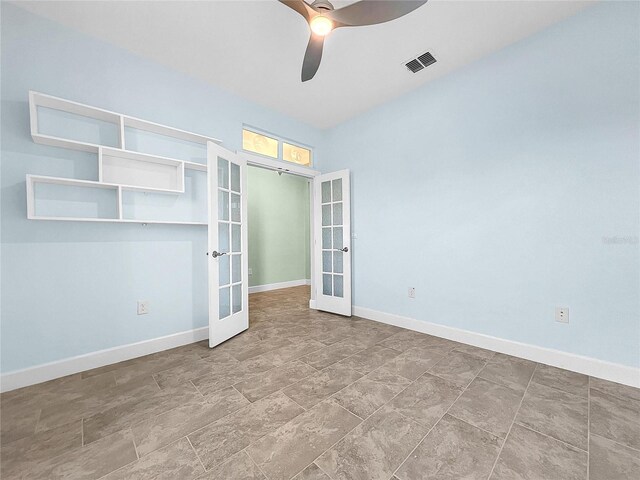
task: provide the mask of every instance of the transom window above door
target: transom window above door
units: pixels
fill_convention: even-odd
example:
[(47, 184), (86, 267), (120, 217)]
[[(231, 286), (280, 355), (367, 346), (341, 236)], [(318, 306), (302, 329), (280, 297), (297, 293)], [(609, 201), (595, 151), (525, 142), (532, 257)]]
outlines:
[(250, 127), (243, 128), (242, 148), (246, 151), (289, 162), (308, 167), (312, 167), (312, 149), (281, 138), (277, 136), (261, 132), (257, 129)]

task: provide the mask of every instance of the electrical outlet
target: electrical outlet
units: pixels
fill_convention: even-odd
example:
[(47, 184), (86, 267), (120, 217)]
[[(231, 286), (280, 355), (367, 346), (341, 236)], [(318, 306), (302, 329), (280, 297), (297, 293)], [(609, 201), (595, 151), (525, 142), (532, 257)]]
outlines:
[(148, 314), (149, 312), (150, 307), (150, 303), (147, 299), (142, 301), (138, 301), (137, 304), (137, 314), (140, 315)]
[(555, 320), (558, 322), (565, 323), (569, 323), (569, 311), (568, 307), (556, 307), (555, 312)]
[(415, 298), (415, 288), (413, 287), (409, 287), (408, 290), (408, 297), (411, 298)]
[(248, 270), (248, 274), (251, 275), (252, 275), (252, 268), (249, 268)]

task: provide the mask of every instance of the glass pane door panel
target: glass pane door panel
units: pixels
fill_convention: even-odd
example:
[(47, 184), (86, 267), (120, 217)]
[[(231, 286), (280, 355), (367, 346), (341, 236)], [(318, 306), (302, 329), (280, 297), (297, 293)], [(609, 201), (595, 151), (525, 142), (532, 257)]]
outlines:
[(322, 204), (331, 202), (331, 182), (327, 181), (323, 182), (322, 183), (321, 189), (322, 191)]
[(342, 203), (340, 202), (338, 203), (334, 203), (333, 206), (333, 225), (342, 225), (343, 223), (343, 214)]
[(241, 202), (240, 195), (235, 194), (231, 194), (231, 220), (235, 222), (241, 222)]
[(332, 199), (334, 202), (338, 201), (342, 201), (342, 179), (337, 179), (332, 182), (333, 186), (332, 191)]
[(227, 189), (229, 186), (229, 162), (222, 158), (218, 158), (218, 186)]
[(231, 239), (232, 252), (240, 252), (241, 248), (241, 225), (233, 224), (232, 223), (231, 227), (232, 232)]
[(343, 297), (343, 276), (341, 275), (335, 275), (333, 276), (334, 284), (334, 296), (339, 297)]
[(240, 192), (240, 168), (238, 164), (232, 163), (231, 166), (231, 183), (230, 181), (231, 186), (231, 190), (235, 192)]
[(236, 313), (242, 310), (242, 284), (232, 286), (232, 313)]
[(331, 228), (323, 228), (322, 231), (322, 249), (331, 249), (332, 247), (331, 235), (332, 236)]
[(328, 274), (323, 274), (323, 295), (326, 295), (331, 296), (332, 294), (332, 275)]
[(224, 255), (219, 257), (218, 256), (219, 266), (219, 285), (228, 285), (230, 282), (230, 259), (229, 255)]
[(219, 219), (227, 221), (229, 220), (229, 193), (220, 189), (218, 192), (218, 211)]
[(323, 272), (332, 272), (332, 252), (330, 251), (323, 251), (322, 253), (323, 263), (322, 268)]
[(230, 316), (230, 290), (229, 286), (224, 288), (220, 288), (219, 293), (219, 318), (221, 319)]
[(343, 228), (341, 227), (335, 227), (333, 230), (333, 248), (338, 249), (344, 248), (343, 247)]
[(218, 243), (220, 252), (229, 252), (229, 223), (219, 222), (218, 227)]
[(322, 205), (322, 225), (325, 226), (330, 226), (331, 224), (331, 206), (330, 204), (328, 205)]
[(232, 256), (232, 283), (236, 283), (242, 280), (241, 274), (242, 276), (242, 265), (241, 260), (242, 258), (240, 254)]
[(333, 272), (336, 273), (343, 273), (343, 252), (339, 251), (334, 251), (333, 254)]

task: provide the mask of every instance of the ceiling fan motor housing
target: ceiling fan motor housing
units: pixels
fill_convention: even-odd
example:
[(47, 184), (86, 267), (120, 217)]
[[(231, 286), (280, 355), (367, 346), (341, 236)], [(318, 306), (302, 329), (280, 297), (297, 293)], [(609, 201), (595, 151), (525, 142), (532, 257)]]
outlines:
[(329, 11), (335, 10), (332, 4), (328, 1), (324, 0), (315, 0), (312, 4), (312, 8)]

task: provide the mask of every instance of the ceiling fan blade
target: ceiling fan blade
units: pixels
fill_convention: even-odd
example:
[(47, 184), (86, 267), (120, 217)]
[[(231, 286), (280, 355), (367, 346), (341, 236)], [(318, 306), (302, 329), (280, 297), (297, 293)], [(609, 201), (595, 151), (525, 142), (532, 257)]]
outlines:
[(290, 8), (294, 10), (304, 17), (309, 22), (312, 16), (316, 12), (307, 3), (302, 0), (278, 0), (282, 3), (286, 5)]
[(310, 39), (306, 50), (303, 62), (301, 78), (303, 83), (313, 78), (319, 67), (321, 61), (323, 49), (324, 37), (311, 33)]
[(359, 26), (379, 24), (399, 18), (409, 13), (418, 8), (427, 2), (427, 0), (363, 0), (352, 4), (323, 14), (335, 21), (344, 24), (344, 26)]

